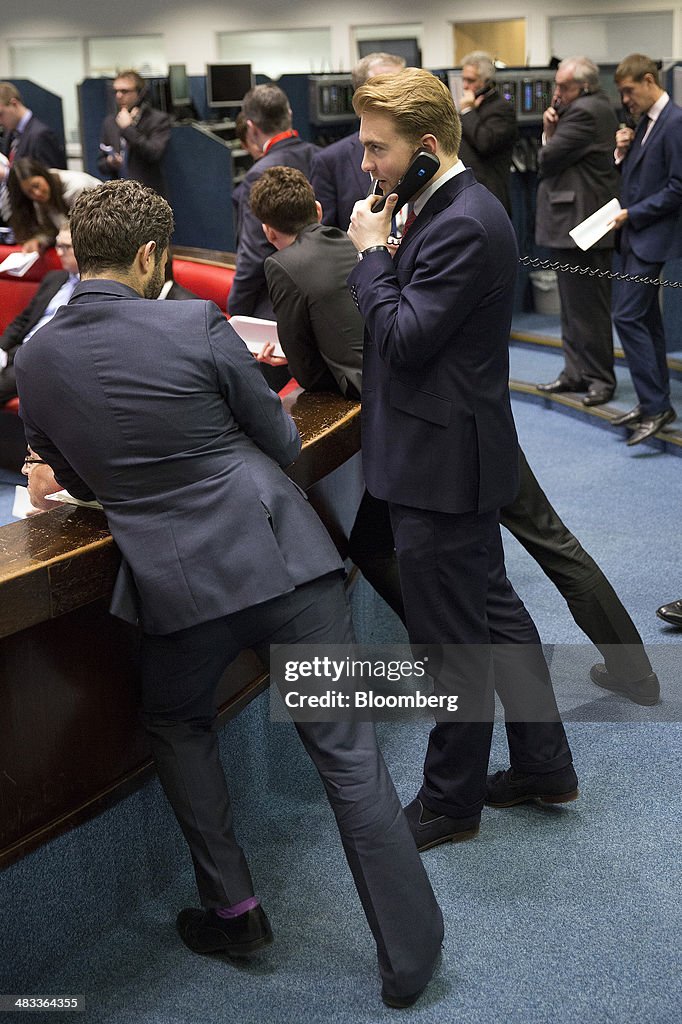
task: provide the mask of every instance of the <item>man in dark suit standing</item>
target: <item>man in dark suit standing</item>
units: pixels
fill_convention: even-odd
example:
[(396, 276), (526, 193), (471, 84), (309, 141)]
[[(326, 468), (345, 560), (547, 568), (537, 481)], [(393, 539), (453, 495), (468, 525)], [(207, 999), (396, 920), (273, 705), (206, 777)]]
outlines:
[(168, 114), (153, 108), (145, 99), (145, 81), (137, 72), (131, 69), (122, 72), (116, 77), (113, 87), (117, 112), (106, 117), (102, 125), (98, 170), (107, 178), (127, 178), (139, 181), (156, 190), (161, 196), (166, 196), (166, 185), (161, 163), (170, 139), (170, 119)]
[[(610, 101), (599, 87), (599, 68), (586, 57), (572, 57), (562, 61), (556, 70), (553, 103), (543, 114), (543, 145), (538, 154), (539, 181), (536, 210), (536, 242), (551, 249), (553, 260), (597, 271), (610, 271), (615, 234), (611, 231), (587, 251), (580, 250), (568, 233), (571, 229), (619, 194), (619, 179), (613, 163), (613, 136), (618, 123)], [(558, 282), (561, 305), (562, 342), (565, 365), (558, 378), (537, 388), (544, 392), (587, 391), (582, 401), (587, 406), (604, 404), (612, 398), (616, 386), (611, 315), (611, 283), (609, 278), (558, 272)]]
[[(646, 55), (632, 54), (619, 63), (615, 76), (624, 104), (639, 121), (637, 129), (620, 128), (616, 135), (616, 162), (622, 174), (621, 200), (623, 209), (615, 218), (620, 272), (657, 279), (664, 262), (682, 256), (682, 110), (660, 86), (657, 64)], [(627, 445), (637, 444), (656, 433), (677, 417), (671, 403), (664, 330), (659, 305), (658, 285), (616, 281), (614, 288), (614, 322), (626, 356), (638, 399), (637, 407), (612, 422), (634, 428)]]
[[(348, 280), (366, 324), (363, 370), (363, 466), (369, 492), (389, 502), (410, 642), (428, 645), (436, 660), (436, 682), (462, 696), (461, 721), (437, 723), (428, 742), (422, 789), (406, 810), (419, 849), (472, 837), (478, 832), (483, 802), (502, 807), (530, 800), (565, 802), (577, 797), (577, 781), (535, 626), (505, 576), (498, 509), (514, 499), (518, 486), (518, 445), (508, 393), (508, 344), (517, 262), (514, 231), (503, 207), (458, 159), (460, 124), (449, 90), (427, 71), (407, 69), (397, 76), (379, 76), (360, 88), (354, 98), (365, 155), (363, 166), (389, 195), (418, 150), (426, 150), (440, 161), (435, 177), (414, 196), (414, 218), (393, 261), (386, 244), (396, 197), (389, 198), (382, 214), (372, 213), (373, 196), (356, 204), (349, 233), (360, 257)], [(506, 721), (512, 767), (485, 780), (493, 726), (492, 645), (496, 645), (494, 683), (506, 705), (513, 692), (531, 696), (528, 718)]]
[[(209, 302), (149, 303), (161, 290), (173, 220), (169, 204), (138, 182), (109, 182), (79, 198), (71, 215), (73, 242), (82, 280), (69, 304), (17, 355), (17, 381), (29, 445), (54, 469), (58, 482), (79, 499), (99, 498), (124, 562), (111, 610), (141, 624), (141, 706), (161, 780), (190, 848), (203, 909), (182, 910), (176, 923), (182, 940), (195, 952), (248, 956), (272, 940), (269, 922), (255, 894), (248, 865), (234, 834), (229, 796), (219, 757), (215, 727), (215, 688), (224, 670), (243, 647), (252, 646), (267, 660), (270, 643), (350, 643), (352, 634), (339, 557), (316, 514), (283, 470), (301, 450), (297, 429), (263, 379), (256, 362), (215, 305)], [(313, 722), (296, 727), (325, 784), (350, 867), (377, 944), (385, 1002), (399, 1006), (413, 1003), (432, 975), (442, 940), (442, 919), (369, 723)]]
[[(318, 151), (313, 160), (311, 180), (316, 197), (322, 206), (322, 223), (347, 231), (355, 202), (368, 195), (371, 187), (371, 177), (362, 169), (363, 149), (359, 139), (359, 132), (355, 132)], [(405, 66), (405, 59), (397, 55), (383, 52), (374, 52), (367, 55), (357, 62), (351, 71), (352, 86), (355, 91), (372, 77), (381, 74), (399, 73)]]
[(518, 127), (513, 106), (498, 91), (495, 84), (495, 66), (490, 56), (482, 51), (475, 51), (462, 58), (462, 82), (464, 89), (459, 106), (462, 128), (462, 137), (459, 155), (464, 165), (474, 171), (477, 181), (487, 187), (500, 201), (511, 217), (511, 202), (509, 188), (512, 152), (518, 136)]
[(292, 113), (286, 94), (276, 85), (267, 84), (254, 87), (244, 96), (242, 112), (246, 120), (248, 141), (264, 153), (250, 168), (240, 188), (237, 215), (237, 227), (238, 243), (235, 274), (228, 300), (229, 314), (272, 318), (272, 311), (263, 267), (265, 259), (275, 250), (265, 238), (260, 222), (251, 211), (249, 200), (252, 185), (269, 166), (288, 166), (296, 168), (310, 178), (311, 165), (317, 147), (300, 139), (296, 130), (292, 129)]
[(36, 117), (30, 109), (25, 106), (19, 92), (13, 84), (8, 82), (0, 82), (0, 125), (4, 130), (0, 149), (12, 164), (14, 160), (23, 157), (29, 157), (49, 168), (66, 168), (66, 158), (64, 148), (50, 128)]
[(34, 296), (22, 312), (8, 325), (0, 338), (0, 404), (16, 396), (16, 383), (14, 365), (14, 359), (22, 344), (29, 342), (34, 333), (51, 319), (59, 308), (68, 302), (79, 280), (78, 268), (73, 252), (69, 228), (62, 228), (58, 233), (55, 247), (59, 256), (63, 269), (47, 272)]

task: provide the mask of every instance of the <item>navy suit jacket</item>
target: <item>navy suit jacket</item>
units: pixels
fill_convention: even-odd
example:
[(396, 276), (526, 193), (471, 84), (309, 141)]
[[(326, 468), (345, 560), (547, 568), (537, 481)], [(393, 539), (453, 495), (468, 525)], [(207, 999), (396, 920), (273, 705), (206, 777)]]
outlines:
[(628, 218), (617, 237), (621, 252), (631, 249), (639, 259), (651, 263), (662, 263), (667, 260), (682, 257), (682, 109), (670, 100), (662, 110), (643, 147), (641, 143), (647, 124), (646, 116), (641, 119), (630, 147), (621, 165), (622, 180), (621, 205), (628, 210)]
[(508, 390), (508, 346), (518, 255), (514, 231), (502, 204), (476, 180), (472, 171), (464, 170), (437, 190), (420, 213), (393, 261), (386, 250), (369, 254), (350, 274), (349, 283), (366, 323), (362, 399), (363, 467), (368, 488), (375, 497), (416, 508), (451, 513), (490, 511), (513, 501), (518, 488), (518, 446)]
[[(41, 163), (48, 168), (66, 168), (66, 157), (64, 148), (54, 133), (48, 126), (33, 115), (20, 135), (16, 149), (14, 159), (29, 157)], [(7, 157), (12, 146), (8, 134), (3, 140), (3, 151)]]
[(318, 147), (293, 136), (275, 142), (264, 156), (254, 163), (245, 177), (239, 191), (237, 215), (237, 230), (238, 242), (235, 274), (228, 298), (229, 315), (249, 315), (273, 319), (273, 312), (269, 297), (264, 268), (264, 260), (276, 250), (266, 239), (261, 224), (250, 209), (250, 193), (252, 185), (268, 167), (283, 166), (297, 168), (309, 179), (313, 157)]
[(311, 173), (311, 181), (317, 200), (321, 203), (323, 214), (322, 223), (347, 232), (354, 204), (368, 195), (371, 184), (370, 175), (361, 169), (364, 151), (359, 139), (359, 133), (356, 132), (318, 151), (314, 158)]
[(91, 280), (79, 283), (71, 300), (17, 355), (14, 365), (28, 442), (52, 466), (60, 484), (81, 500), (96, 496), (103, 505), (112, 534), (126, 562), (115, 593), (111, 611), (131, 619), (129, 581), (134, 580), (139, 618), (146, 633), (168, 633), (241, 610), (291, 591), (294, 587), (341, 567), (339, 557), (324, 527), (300, 490), (281, 469), (295, 459), (301, 446), (296, 427), (264, 380), (257, 363), (214, 303), (203, 301), (163, 302), (143, 300), (127, 286), (110, 280)]

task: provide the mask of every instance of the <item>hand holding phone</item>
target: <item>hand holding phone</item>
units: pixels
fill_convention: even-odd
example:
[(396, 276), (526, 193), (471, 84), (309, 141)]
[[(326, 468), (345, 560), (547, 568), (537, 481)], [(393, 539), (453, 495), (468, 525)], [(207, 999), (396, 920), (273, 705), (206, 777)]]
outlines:
[(383, 211), (388, 195), (397, 194), (398, 198), (394, 210), (398, 210), (403, 206), (434, 177), (440, 166), (439, 158), (426, 150), (420, 150), (415, 156), (395, 187), (386, 195), (381, 198), (372, 208), (372, 213), (378, 213)]

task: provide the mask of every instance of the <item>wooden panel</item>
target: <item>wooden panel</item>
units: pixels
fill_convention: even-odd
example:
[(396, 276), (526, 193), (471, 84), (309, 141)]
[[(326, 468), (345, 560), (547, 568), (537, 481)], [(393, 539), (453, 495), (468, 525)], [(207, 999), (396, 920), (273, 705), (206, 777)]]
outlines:
[(493, 59), (502, 61), (511, 66), (525, 66), (527, 62), (526, 39), (526, 24), (524, 18), (504, 20), (471, 22), (458, 22), (453, 26), (454, 38), (455, 62), (457, 66), (461, 65), (463, 57), (470, 52), (480, 50), (489, 53)]

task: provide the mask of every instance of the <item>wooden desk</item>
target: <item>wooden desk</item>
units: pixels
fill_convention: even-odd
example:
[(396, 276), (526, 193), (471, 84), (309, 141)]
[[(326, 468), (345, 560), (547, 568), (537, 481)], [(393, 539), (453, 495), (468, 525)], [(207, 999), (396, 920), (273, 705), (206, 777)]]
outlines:
[[(103, 514), (96, 510), (68, 506), (0, 528), (0, 677), (2, 684), (0, 727), (0, 867), (6, 866), (43, 842), (86, 819), (138, 786), (153, 770), (148, 745), (136, 713), (138, 630), (108, 614), (108, 603), (119, 560)], [(344, 556), (346, 540), (362, 493), (359, 405), (333, 395), (296, 392), (284, 401), (296, 421), (303, 440), (302, 454), (288, 472), (306, 491)], [(231, 717), (268, 685), (266, 669), (252, 652), (246, 650), (227, 670), (218, 689), (222, 718)]]

